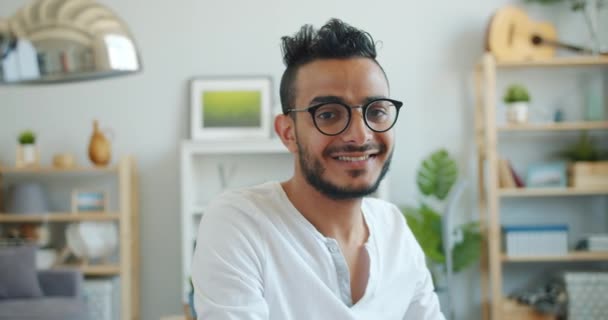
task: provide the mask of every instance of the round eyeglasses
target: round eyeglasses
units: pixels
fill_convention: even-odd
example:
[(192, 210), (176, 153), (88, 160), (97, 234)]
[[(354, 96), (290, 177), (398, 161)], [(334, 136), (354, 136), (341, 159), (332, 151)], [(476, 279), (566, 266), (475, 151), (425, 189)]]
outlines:
[(361, 106), (350, 106), (341, 102), (323, 102), (309, 107), (298, 109), (299, 108), (288, 109), (285, 113), (309, 111), (317, 129), (325, 135), (334, 136), (344, 132), (349, 126), (352, 116), (352, 109), (361, 108), (364, 121), (367, 127), (375, 132), (384, 132), (390, 130), (396, 122), (399, 111), (403, 104), (401, 101), (383, 98), (381, 99), (375, 99)]

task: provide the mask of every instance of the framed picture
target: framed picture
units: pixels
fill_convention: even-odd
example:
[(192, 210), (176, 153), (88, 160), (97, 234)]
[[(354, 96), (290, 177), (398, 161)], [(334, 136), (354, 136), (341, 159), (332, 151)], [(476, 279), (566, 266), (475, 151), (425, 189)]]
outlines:
[(547, 163), (542, 163), (530, 165), (528, 168), (526, 176), (526, 186), (529, 187), (567, 187), (567, 166), (565, 162), (549, 162)]
[(270, 138), (271, 131), (272, 103), (271, 98), (272, 82), (270, 77), (254, 77), (250, 78), (208, 78), (192, 79), (191, 84), (191, 138), (195, 140)]
[(87, 212), (105, 212), (108, 208), (108, 201), (106, 193), (102, 191), (96, 190), (74, 190), (72, 193), (72, 213)]

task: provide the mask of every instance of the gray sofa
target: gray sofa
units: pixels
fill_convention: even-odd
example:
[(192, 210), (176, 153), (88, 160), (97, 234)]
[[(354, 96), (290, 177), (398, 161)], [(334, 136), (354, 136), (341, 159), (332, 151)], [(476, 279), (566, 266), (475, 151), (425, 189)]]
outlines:
[(0, 320), (87, 320), (87, 311), (82, 291), (83, 276), (79, 271), (66, 269), (57, 270), (50, 270), (38, 271), (38, 279), (44, 295), (42, 298), (34, 298), (12, 299), (0, 300)]

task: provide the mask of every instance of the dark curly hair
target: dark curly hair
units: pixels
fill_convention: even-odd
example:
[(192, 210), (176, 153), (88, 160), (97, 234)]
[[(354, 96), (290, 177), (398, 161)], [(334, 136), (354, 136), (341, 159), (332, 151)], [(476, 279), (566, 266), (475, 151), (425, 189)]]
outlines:
[(382, 69), (376, 60), (376, 47), (373, 38), (369, 33), (349, 25), (341, 20), (333, 18), (318, 30), (314, 29), (312, 25), (304, 25), (293, 37), (285, 36), (281, 38), (283, 58), (286, 69), (283, 74), (280, 85), (280, 96), (283, 113), (287, 114), (287, 109), (294, 107), (295, 99), (295, 89), (294, 84), (298, 68), (317, 59), (344, 59), (356, 57), (360, 57), (372, 59)]

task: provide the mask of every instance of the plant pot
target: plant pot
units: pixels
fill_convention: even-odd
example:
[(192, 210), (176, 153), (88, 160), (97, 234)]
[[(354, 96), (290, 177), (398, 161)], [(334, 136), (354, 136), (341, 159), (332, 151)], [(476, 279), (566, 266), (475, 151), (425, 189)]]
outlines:
[(37, 145), (33, 144), (26, 144), (24, 145), (18, 145), (17, 149), (16, 162), (16, 166), (19, 167), (35, 166), (39, 164), (39, 153)]
[(507, 104), (507, 108), (506, 113), (508, 122), (517, 124), (522, 123), (526, 123), (528, 120), (528, 102), (514, 102), (516, 103)]

